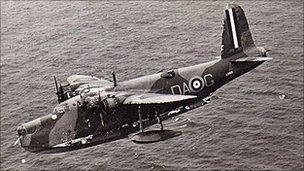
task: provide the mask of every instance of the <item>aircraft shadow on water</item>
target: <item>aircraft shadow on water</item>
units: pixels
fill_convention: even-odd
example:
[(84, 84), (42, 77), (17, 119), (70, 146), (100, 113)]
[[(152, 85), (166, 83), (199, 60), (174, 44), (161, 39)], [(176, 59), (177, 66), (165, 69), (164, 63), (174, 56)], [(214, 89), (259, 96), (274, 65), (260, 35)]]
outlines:
[[(167, 130), (163, 129), (162, 120), (172, 117), (198, 107), (208, 102), (213, 92), (230, 81), (250, 71), (266, 61), (271, 60), (265, 54), (269, 51), (264, 48), (255, 46), (244, 12), (239, 5), (231, 4), (226, 7), (222, 36), (222, 45), (221, 56), (213, 61), (192, 66), (169, 70), (159, 73), (141, 77), (135, 79), (124, 81), (117, 83), (115, 73), (113, 73), (113, 82), (92, 76), (78, 75), (73, 75), (67, 78), (68, 85), (58, 86), (55, 78), (58, 100), (59, 104), (54, 108), (53, 113), (20, 125), (17, 129), (19, 138), (17, 142), (24, 148), (30, 151), (39, 151), (44, 150), (63, 151), (77, 149), (94, 145), (127, 137), (131, 134), (135, 134), (129, 138), (136, 143), (151, 143), (168, 139), (180, 135), (181, 131)], [(145, 131), (144, 128), (157, 123), (161, 125), (159, 130)]]

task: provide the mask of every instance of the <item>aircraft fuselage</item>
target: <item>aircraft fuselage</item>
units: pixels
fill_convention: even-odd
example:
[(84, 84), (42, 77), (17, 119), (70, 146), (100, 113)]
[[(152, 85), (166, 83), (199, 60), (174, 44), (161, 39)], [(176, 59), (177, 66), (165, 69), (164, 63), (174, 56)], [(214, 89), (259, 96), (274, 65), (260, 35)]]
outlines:
[[(209, 95), (228, 82), (251, 70), (264, 62), (259, 61), (255, 62), (245, 62), (237, 64), (230, 63), (230, 59), (223, 59), (221, 60), (215, 60), (197, 65), (170, 70), (155, 74), (141, 77), (133, 79), (119, 83), (117, 87), (114, 88), (115, 91), (128, 90), (134, 90), (139, 91), (139, 90), (147, 92), (169, 94), (194, 95), (198, 96), (198, 100), (201, 100)], [(175, 76), (164, 77), (164, 75), (171, 72)]]

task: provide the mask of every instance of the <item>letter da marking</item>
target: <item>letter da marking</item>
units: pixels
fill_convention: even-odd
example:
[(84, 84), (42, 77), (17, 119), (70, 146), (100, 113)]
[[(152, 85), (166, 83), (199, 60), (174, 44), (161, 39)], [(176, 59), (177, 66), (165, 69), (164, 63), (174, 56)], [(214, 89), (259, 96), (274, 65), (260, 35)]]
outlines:
[(182, 83), (182, 85), (174, 85), (170, 87), (171, 89), (172, 94), (175, 95), (175, 94), (180, 95), (190, 94), (194, 92), (198, 92), (204, 89), (205, 86), (208, 87), (212, 86), (214, 83), (213, 77), (212, 74), (207, 74), (202, 77), (200, 77), (196, 76), (190, 79), (188, 84), (185, 82)]
[[(182, 91), (180, 86), (178, 85), (173, 85), (175, 86), (171, 86), (171, 91), (173, 95), (176, 94), (182, 94)], [(176, 90), (177, 90), (177, 91), (176, 92)]]
[(190, 95), (191, 92), (188, 86), (184, 81), (183, 84), (183, 94), (186, 94), (187, 91)]

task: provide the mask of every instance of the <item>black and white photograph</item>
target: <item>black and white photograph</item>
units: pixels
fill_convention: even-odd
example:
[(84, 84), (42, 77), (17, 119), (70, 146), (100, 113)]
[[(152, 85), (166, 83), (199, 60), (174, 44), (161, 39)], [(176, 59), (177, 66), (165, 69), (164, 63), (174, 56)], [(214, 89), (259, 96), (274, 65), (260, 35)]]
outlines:
[(142, 1), (25, 1), (1, 1), (1, 58), (0, 69), (1, 77), (0, 143), (0, 170), (136, 170), (197, 170), (304, 170), (304, 65), (303, 0), (281, 1)]

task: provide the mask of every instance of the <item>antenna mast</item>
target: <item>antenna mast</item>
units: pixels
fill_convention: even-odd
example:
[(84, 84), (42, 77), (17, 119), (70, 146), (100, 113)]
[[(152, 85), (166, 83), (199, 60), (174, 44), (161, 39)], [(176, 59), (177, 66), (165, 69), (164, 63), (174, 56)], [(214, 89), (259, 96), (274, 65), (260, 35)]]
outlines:
[(117, 82), (115, 72), (112, 72), (113, 79), (114, 87), (118, 86), (117, 85)]

